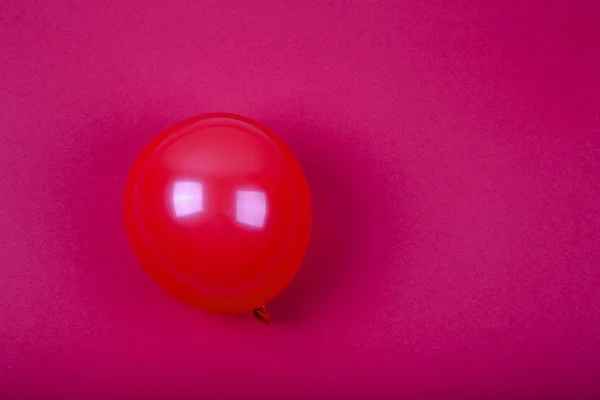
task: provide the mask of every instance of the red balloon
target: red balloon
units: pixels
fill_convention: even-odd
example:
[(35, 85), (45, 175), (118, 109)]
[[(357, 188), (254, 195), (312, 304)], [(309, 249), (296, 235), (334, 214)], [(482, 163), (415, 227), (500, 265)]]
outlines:
[(249, 119), (229, 114), (212, 114), (194, 117), (176, 124), (155, 137), (143, 150), (136, 160), (127, 179), (124, 197), (124, 217), (127, 235), (136, 256), (147, 273), (164, 289), (177, 298), (200, 309), (219, 313), (266, 312), (262, 306), (273, 299), (290, 283), (301, 264), (309, 243), (312, 224), (311, 202), (308, 184), (299, 163), (289, 148), (273, 133)]

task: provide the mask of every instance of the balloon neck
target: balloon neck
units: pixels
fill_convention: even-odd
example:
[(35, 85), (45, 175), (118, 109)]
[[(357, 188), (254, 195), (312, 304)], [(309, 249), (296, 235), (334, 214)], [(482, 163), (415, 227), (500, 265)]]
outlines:
[(270, 316), (266, 306), (263, 305), (253, 310), (253, 312), (254, 316), (262, 322), (266, 324), (270, 324), (271, 320), (270, 321)]

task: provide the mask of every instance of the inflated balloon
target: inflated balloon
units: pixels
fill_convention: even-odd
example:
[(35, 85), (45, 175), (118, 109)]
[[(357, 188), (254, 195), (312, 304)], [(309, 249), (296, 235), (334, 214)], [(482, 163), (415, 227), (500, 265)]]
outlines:
[(200, 309), (221, 313), (239, 313), (251, 311), (264, 322), (269, 322), (269, 314), (264, 306), (281, 292), (291, 281), (300, 267), (309, 243), (312, 223), (311, 201), (308, 184), (298, 161), (288, 147), (273, 133), (249, 119), (229, 114), (212, 114), (194, 117), (176, 124), (155, 137), (142, 151), (136, 160), (127, 179), (124, 198), (124, 218), (128, 238), (136, 256), (147, 273), (165, 290), (180, 300)]

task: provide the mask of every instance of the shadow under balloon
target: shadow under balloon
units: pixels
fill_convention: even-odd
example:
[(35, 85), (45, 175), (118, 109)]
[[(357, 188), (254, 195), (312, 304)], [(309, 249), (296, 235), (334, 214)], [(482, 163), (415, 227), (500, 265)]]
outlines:
[[(381, 270), (376, 272), (378, 260), (374, 259), (372, 265), (365, 261), (372, 253), (380, 251), (373, 246), (381, 247), (381, 253), (384, 257), (389, 237), (383, 238), (380, 243), (374, 244), (370, 234), (378, 231), (378, 225), (389, 223), (386, 219), (393, 218), (396, 211), (389, 208), (390, 204), (381, 175), (377, 170), (377, 162), (371, 159), (367, 151), (361, 151), (359, 143), (350, 140), (359, 136), (333, 130), (326, 127), (301, 126), (294, 122), (286, 126), (279, 121), (267, 125), (283, 137), (299, 159), (309, 183), (313, 206), (313, 228), (310, 245), (301, 268), (292, 282), (269, 306), (273, 321), (294, 323), (311, 319), (311, 315), (341, 297), (353, 298), (352, 302), (356, 301), (356, 296), (368, 295), (372, 282), (364, 276), (382, 276)], [(358, 293), (349, 291), (358, 286)], [(381, 196), (380, 201), (373, 198)]]

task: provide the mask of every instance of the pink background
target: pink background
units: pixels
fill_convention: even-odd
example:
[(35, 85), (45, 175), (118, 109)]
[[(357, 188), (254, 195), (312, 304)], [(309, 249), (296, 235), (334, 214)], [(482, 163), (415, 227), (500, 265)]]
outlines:
[[(577, 398), (600, 395), (600, 109), (600, 4), (596, 1), (179, 1), (69, 1), (3, 1), (0, 10), (0, 395), (2, 399), (62, 396), (68, 398), (276, 399), (446, 397), (451, 394), (484, 398), (554, 396)], [(248, 316), (220, 317), (193, 310), (167, 296), (143, 274), (130, 251), (123, 231), (120, 205), (125, 176), (136, 154), (154, 134), (184, 117), (211, 111), (235, 112), (254, 118), (280, 134), (298, 154), (312, 187), (315, 211), (314, 239), (303, 269), (288, 290), (270, 306), (275, 323), (268, 328)]]

